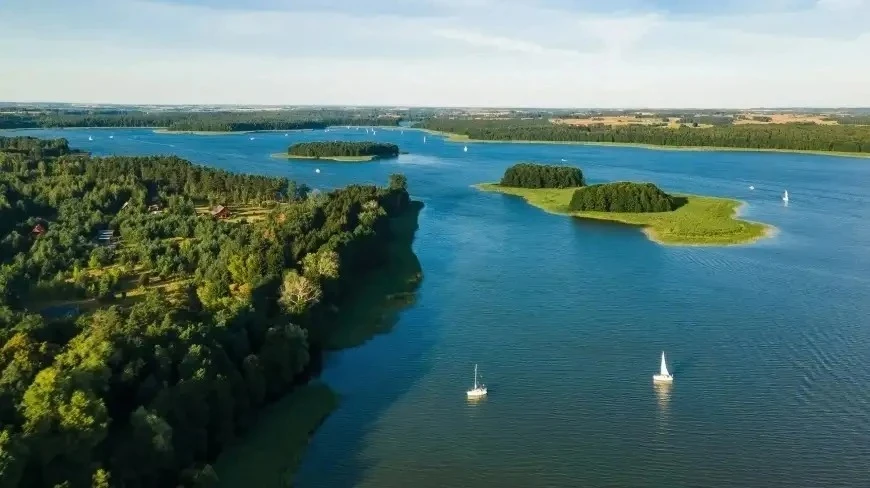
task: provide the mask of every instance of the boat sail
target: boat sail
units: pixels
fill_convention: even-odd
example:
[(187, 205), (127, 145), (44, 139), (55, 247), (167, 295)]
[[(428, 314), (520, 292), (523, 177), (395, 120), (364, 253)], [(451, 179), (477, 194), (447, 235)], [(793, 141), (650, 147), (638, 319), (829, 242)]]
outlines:
[(474, 384), (472, 389), (467, 391), (467, 398), (477, 398), (482, 397), (487, 395), (487, 390), (486, 386), (478, 383), (478, 367), (475, 363)]
[(787, 190), (785, 190), (783, 195), (782, 198), (783, 201), (787, 203), (789, 200), (789, 198)]
[(669, 372), (667, 368), (664, 351), (662, 352), (660, 369), (660, 373), (653, 376), (654, 382), (673, 382), (673, 376)]

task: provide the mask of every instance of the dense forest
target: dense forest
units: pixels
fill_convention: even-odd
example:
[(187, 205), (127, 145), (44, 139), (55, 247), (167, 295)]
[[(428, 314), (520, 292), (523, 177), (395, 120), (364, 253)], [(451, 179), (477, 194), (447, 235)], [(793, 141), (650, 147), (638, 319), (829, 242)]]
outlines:
[[(175, 157), (92, 157), (70, 151), (67, 142), (0, 138), (0, 427), (0, 487), (213, 487), (217, 477), (210, 464), (222, 449), (249, 426), (262, 406), (290, 391), (306, 375), (343, 303), (364, 285), (366, 273), (391, 259), (386, 250), (394, 237), (391, 222), (413, 208), (403, 175), (391, 175), (388, 187), (354, 185), (321, 195), (285, 179), (235, 174), (197, 166)], [(218, 220), (202, 206), (208, 204), (259, 209), (256, 217)]]
[(288, 154), (292, 156), (317, 158), (324, 157), (350, 157), (371, 156), (382, 158), (397, 157), (399, 154), (399, 148), (396, 144), (365, 141), (356, 142), (348, 141), (315, 141), (292, 144), (288, 149)]
[(624, 212), (638, 213), (643, 212), (664, 212), (676, 209), (679, 201), (651, 183), (616, 182), (587, 186), (577, 189), (573, 194), (570, 204), (570, 210), (577, 211)]
[(507, 168), (500, 182), (502, 186), (529, 188), (562, 188), (579, 187), (584, 185), (583, 172), (578, 168), (569, 166), (547, 165), (532, 163), (519, 163)]
[(158, 127), (173, 131), (218, 131), (222, 132), (268, 130), (322, 129), (329, 126), (348, 125), (357, 126), (398, 125), (399, 119), (395, 117), (384, 117), (379, 114), (366, 112), (356, 113), (344, 111), (306, 110), (286, 111), (224, 111), (220, 112), (160, 111), (149, 112), (143, 111), (131, 111), (127, 112), (111, 111), (79, 112), (60, 111), (32, 113), (0, 114), (0, 129), (32, 128), (91, 127)]
[(480, 140), (502, 140), (616, 143), (636, 143), (667, 146), (684, 146), (824, 151), (870, 153), (870, 126), (852, 125), (823, 125), (813, 124), (725, 125), (706, 128), (668, 128), (642, 125), (608, 126), (603, 125), (575, 126), (564, 124), (553, 124), (546, 120), (538, 119), (530, 120), (512, 119), (490, 120), (433, 118), (422, 123), (421, 128), (463, 135)]

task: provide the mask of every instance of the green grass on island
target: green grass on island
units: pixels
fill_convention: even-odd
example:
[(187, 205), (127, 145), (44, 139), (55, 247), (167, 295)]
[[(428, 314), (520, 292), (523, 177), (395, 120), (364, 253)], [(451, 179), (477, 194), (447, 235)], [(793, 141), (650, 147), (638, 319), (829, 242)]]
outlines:
[(369, 162), (378, 158), (374, 155), (356, 156), (342, 156), (320, 157), (290, 155), (286, 153), (274, 153), (270, 156), (277, 159), (299, 160), (308, 161), (321, 161), (344, 162)]
[(660, 244), (689, 246), (696, 245), (709, 245), (714, 246), (747, 244), (772, 235), (776, 229), (768, 225), (736, 218), (742, 202), (730, 199), (682, 194), (675, 194), (673, 196), (685, 198), (686, 202), (674, 211), (666, 212), (636, 213), (601, 212), (582, 212), (572, 211), (569, 206), (575, 188), (557, 189), (532, 189), (502, 186), (493, 182), (474, 185), (479, 190), (499, 193), (521, 197), (532, 205), (551, 213), (589, 219), (612, 221), (631, 225), (642, 226), (647, 237)]
[(291, 393), (260, 411), (251, 429), (234, 445), (221, 454), (215, 466), (221, 487), (287, 487), (292, 486), (296, 471), (313, 433), (338, 405), (338, 396), (326, 385), (318, 381), (297, 388)]

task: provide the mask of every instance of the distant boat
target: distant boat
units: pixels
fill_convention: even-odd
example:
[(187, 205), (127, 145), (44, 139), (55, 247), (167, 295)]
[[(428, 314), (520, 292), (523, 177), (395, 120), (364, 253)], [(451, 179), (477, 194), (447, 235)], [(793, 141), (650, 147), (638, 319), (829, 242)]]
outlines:
[(113, 137), (115, 136), (111, 135), (110, 134), (109, 139), (113, 139)]
[(786, 189), (782, 197), (783, 202), (788, 203), (789, 199), (788, 193)]
[(256, 139), (254, 137), (250, 137), (251, 142), (252, 141)]
[(327, 128), (326, 127), (325, 132), (329, 132), (329, 128)]
[(314, 172), (319, 174), (320, 173), (320, 169), (318, 168), (316, 168), (315, 170), (316, 171)]
[(755, 188), (755, 187), (751, 185), (750, 187), (749, 185), (749, 189), (751, 190), (754, 190)]
[(482, 384), (478, 385), (478, 367), (475, 363), (474, 384), (472, 389), (467, 391), (467, 397), (472, 398), (477, 398), (482, 397), (487, 395), (487, 388)]
[(350, 128), (350, 126), (346, 126), (346, 129), (349, 130)]
[(464, 146), (463, 151), (466, 152), (468, 151), (468, 147), (466, 146)]
[(424, 136), (423, 139), (423, 143), (426, 143), (426, 136)]
[(660, 373), (653, 376), (654, 382), (664, 382), (668, 383), (673, 382), (673, 376), (669, 372), (666, 365), (665, 356), (664, 352), (662, 352), (660, 369)]
[(287, 137), (290, 135), (287, 133), (285, 133), (284, 136)]
[(562, 162), (566, 162), (568, 161), (564, 158), (562, 158), (561, 160)]
[(89, 141), (93, 141), (93, 137), (91, 136), (89, 136), (88, 139)]

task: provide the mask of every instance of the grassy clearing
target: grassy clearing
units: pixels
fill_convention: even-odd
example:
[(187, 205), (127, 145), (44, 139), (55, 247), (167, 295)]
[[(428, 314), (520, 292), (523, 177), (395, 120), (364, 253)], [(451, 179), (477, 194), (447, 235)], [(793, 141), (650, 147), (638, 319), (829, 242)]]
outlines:
[(531, 204), (548, 212), (557, 214), (589, 219), (613, 221), (642, 227), (645, 234), (655, 242), (668, 245), (736, 245), (750, 243), (773, 234), (776, 229), (765, 224), (734, 218), (742, 204), (738, 200), (691, 195), (676, 195), (687, 199), (686, 204), (671, 212), (636, 213), (594, 212), (577, 212), (569, 210), (569, 205), (574, 189), (532, 189), (505, 187), (492, 183), (475, 185), (477, 189), (489, 192), (496, 192), (521, 197)]
[(298, 388), (280, 400), (259, 412), (257, 420), (252, 427), (238, 443), (221, 454), (215, 466), (222, 487), (292, 487), (293, 478), (312, 434), (338, 405), (338, 397), (327, 385), (316, 382)]
[(324, 348), (335, 350), (358, 346), (376, 335), (389, 332), (397, 322), (398, 312), (412, 303), (416, 297), (415, 293), (422, 279), (422, 271), (419, 261), (412, 248), (412, 244), (419, 214), (423, 204), (418, 203), (402, 215), (391, 220), (391, 224), (395, 237), (389, 244), (391, 257), (388, 264), (373, 271), (365, 277), (366, 286), (357, 291), (352, 298), (342, 305), (336, 323), (329, 327), (323, 340)]
[(373, 155), (365, 156), (345, 156), (323, 157), (313, 157), (290, 155), (286, 153), (274, 153), (270, 156), (277, 159), (280, 159), (310, 161), (320, 161), (343, 162), (369, 162), (374, 160), (377, 158)]
[[(266, 206), (254, 204), (236, 205), (226, 205), (230, 212), (230, 217), (225, 220), (227, 222), (239, 222), (243, 221), (253, 222), (262, 220), (275, 208), (281, 205), (281, 203), (276, 203), (275, 206)], [(211, 206), (200, 205), (195, 207), (196, 214), (205, 215), (210, 215)]]

